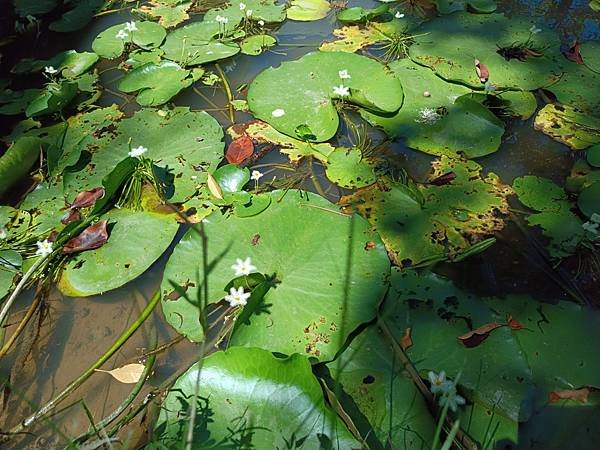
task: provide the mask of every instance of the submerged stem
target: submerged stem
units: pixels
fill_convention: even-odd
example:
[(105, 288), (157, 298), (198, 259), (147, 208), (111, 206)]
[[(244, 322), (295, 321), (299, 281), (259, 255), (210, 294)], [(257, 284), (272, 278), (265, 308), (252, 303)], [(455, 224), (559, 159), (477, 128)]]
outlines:
[(233, 106), (232, 101), (234, 100), (230, 86), (225, 74), (218, 63), (215, 66), (223, 83), (228, 100), (228, 107), (229, 117), (231, 124), (235, 124), (235, 119)]

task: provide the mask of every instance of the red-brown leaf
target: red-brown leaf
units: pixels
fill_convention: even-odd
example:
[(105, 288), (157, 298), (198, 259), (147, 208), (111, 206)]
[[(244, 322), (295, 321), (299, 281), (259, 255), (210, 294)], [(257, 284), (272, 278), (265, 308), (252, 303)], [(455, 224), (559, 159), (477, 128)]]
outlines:
[(438, 186), (442, 186), (451, 183), (456, 177), (456, 173), (452, 172), (448, 172), (430, 181), (430, 184)]
[(549, 402), (556, 402), (560, 400), (573, 400), (578, 401), (582, 403), (587, 403), (588, 399), (588, 395), (590, 394), (590, 389), (586, 387), (574, 390), (568, 390), (554, 391), (550, 392), (549, 397)]
[(407, 329), (406, 327), (404, 334), (400, 340), (400, 347), (401, 347), (403, 351), (405, 351), (413, 345), (413, 342), (411, 336), (411, 329), (409, 326)]
[(507, 317), (507, 324), (511, 329), (516, 331), (524, 329), (524, 327), (520, 322), (515, 319), (509, 314)]
[(232, 164), (238, 164), (242, 162), (248, 158), (252, 155), (254, 151), (254, 147), (252, 139), (248, 135), (244, 135), (232, 141), (227, 150), (225, 155), (228, 162)]
[(482, 63), (477, 59), (476, 58), (474, 62), (475, 64), (475, 68), (478, 76), (481, 82), (482, 83), (486, 83), (488, 80), (490, 76), (489, 69)]
[(79, 220), (81, 217), (79, 211), (76, 209), (69, 209), (65, 215), (61, 218), (61, 223), (65, 224), (66, 225), (72, 222)]
[(104, 196), (105, 191), (103, 187), (98, 187), (88, 191), (84, 191), (78, 194), (73, 202), (70, 207), (72, 209), (76, 209), (89, 207), (93, 205), (98, 199)]
[(476, 329), (469, 332), (463, 335), (458, 337), (458, 340), (464, 345), (469, 348), (478, 346), (486, 339), (492, 331), (500, 327), (502, 325), (495, 323), (489, 323), (481, 326)]
[(574, 43), (565, 54), (566, 57), (570, 60), (578, 64), (584, 64), (584, 61), (580, 53), (580, 49), (581, 45), (578, 41), (575, 41)]
[(88, 227), (77, 236), (68, 241), (64, 246), (62, 250), (62, 254), (69, 254), (83, 251), (98, 248), (105, 244), (108, 239), (107, 220), (102, 220), (95, 224)]

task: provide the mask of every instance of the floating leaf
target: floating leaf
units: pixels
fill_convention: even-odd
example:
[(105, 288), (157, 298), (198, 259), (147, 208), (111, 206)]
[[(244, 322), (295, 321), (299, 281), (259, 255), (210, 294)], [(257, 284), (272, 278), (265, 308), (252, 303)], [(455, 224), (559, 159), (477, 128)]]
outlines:
[(122, 383), (129, 384), (133, 384), (138, 382), (143, 374), (145, 367), (143, 364), (136, 363), (132, 363), (121, 367), (110, 370), (95, 369), (96, 372), (101, 372), (110, 374), (114, 378), (118, 381)]
[(370, 21), (380, 16), (387, 14), (389, 10), (389, 5), (382, 5), (376, 8), (366, 9), (360, 6), (347, 8), (339, 12), (336, 17), (340, 22), (347, 23), (358, 23), (363, 22)]
[(70, 103), (76, 95), (78, 90), (78, 84), (74, 82), (64, 81), (60, 82), (54, 82), (50, 83), (34, 97), (30, 101), (25, 109), (25, 113), (28, 117), (32, 117), (50, 114), (61, 110)]
[(269, 35), (261, 34), (259, 35), (253, 35), (246, 38), (240, 42), (240, 46), (242, 54), (251, 55), (258, 55), (267, 49), (276, 45), (277, 41), (274, 37)]
[(78, 52), (74, 50), (70, 50), (60, 53), (50, 59), (44, 60), (26, 59), (22, 60), (11, 69), (11, 72), (17, 74), (30, 73), (42, 71), (49, 65), (60, 71), (62, 76), (72, 79), (77, 77), (88, 71), (98, 60), (98, 55), (91, 52)]
[(98, 248), (104, 245), (108, 239), (107, 220), (101, 220), (95, 224), (91, 225), (85, 229), (77, 236), (71, 239), (63, 246), (62, 253), (65, 254), (70, 254), (84, 251)]
[(292, 0), (287, 10), (287, 17), (292, 20), (301, 21), (312, 21), (319, 20), (326, 17), (331, 7), (327, 0)]
[(582, 190), (577, 200), (577, 204), (582, 213), (589, 218), (590, 217), (595, 214), (600, 214), (600, 182), (595, 182), (590, 185)]
[(0, 158), (0, 180), (3, 180), (0, 184), (0, 195), (4, 194), (9, 191), (11, 187), (28, 175), (31, 168), (35, 162), (39, 160), (42, 151), (44, 147), (42, 140), (34, 137), (22, 137), (13, 143)]
[(106, 0), (80, 0), (76, 2), (69, 2), (69, 5), (73, 6), (70, 10), (64, 13), (61, 18), (50, 23), (49, 29), (53, 31), (66, 33), (76, 31), (83, 28), (93, 19), (94, 15), (106, 5)]
[(574, 150), (580, 150), (596, 144), (600, 143), (600, 118), (597, 118), (566, 105), (560, 105), (548, 104), (538, 112), (534, 124), (535, 128), (550, 136), (554, 139), (568, 146)]
[(254, 151), (254, 147), (252, 139), (246, 135), (242, 135), (242, 136), (232, 141), (228, 147), (225, 155), (228, 162), (234, 164), (238, 164), (242, 162), (252, 156)]
[(481, 326), (462, 335), (457, 338), (464, 346), (469, 348), (478, 346), (486, 339), (487, 339), (492, 331), (502, 326), (498, 323), (493, 322)]
[(582, 389), (570, 390), (552, 391), (549, 395), (549, 402), (556, 402), (560, 400), (572, 400), (577, 401), (581, 403), (588, 403), (588, 397), (590, 393), (590, 389), (586, 388), (580, 388)]
[(496, 0), (434, 0), (438, 11), (441, 14), (450, 14), (457, 11), (464, 11), (466, 10), (479, 13), (491, 13), (495, 11), (497, 7)]
[[(160, 46), (166, 35), (166, 30), (160, 25), (154, 22), (146, 21), (138, 21), (134, 23), (137, 30), (131, 31), (127, 31), (125, 24), (118, 24), (110, 27), (99, 34), (93, 41), (92, 46), (95, 53), (104, 58), (111, 59), (117, 58), (124, 52), (126, 44), (131, 42), (139, 47), (146, 49), (151, 49)], [(116, 36), (122, 31), (124, 34), (124, 38)]]
[(364, 187), (373, 184), (377, 179), (374, 168), (374, 162), (364, 158), (360, 149), (356, 147), (348, 148), (338, 147), (328, 156), (326, 170), (326, 175), (329, 180), (341, 187), (352, 189)]
[(213, 196), (220, 200), (223, 200), (223, 194), (221, 188), (216, 180), (213, 175), (209, 172), (207, 175), (207, 185), (210, 192)]
[(137, 10), (154, 18), (158, 18), (160, 25), (166, 28), (171, 28), (190, 18), (189, 17), (188, 11), (191, 7), (193, 2), (184, 0), (168, 1), (150, 1), (148, 5), (143, 5)]

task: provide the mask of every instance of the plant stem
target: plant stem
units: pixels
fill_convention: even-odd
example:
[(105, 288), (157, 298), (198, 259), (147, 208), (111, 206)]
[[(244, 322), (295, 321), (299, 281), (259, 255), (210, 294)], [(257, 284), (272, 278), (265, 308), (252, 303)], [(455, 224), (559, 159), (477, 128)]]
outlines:
[(143, 323), (149, 316), (161, 298), (161, 291), (157, 290), (146, 307), (135, 321), (99, 359), (94, 363), (82, 374), (68, 385), (64, 390), (38, 410), (10, 430), (7, 434), (0, 436), (0, 443), (8, 441), (11, 435), (21, 433), (51, 412), (58, 404), (64, 400), (82, 384), (101, 366), (113, 355), (118, 351), (121, 347)]
[(228, 100), (228, 104), (229, 118), (232, 125), (235, 123), (235, 119), (232, 101), (234, 100), (228, 81), (225, 74), (218, 63), (216, 63), (215, 66), (223, 83)]
[(35, 296), (33, 301), (22, 320), (18, 325), (15, 331), (4, 345), (0, 350), (0, 358), (4, 357), (8, 352), (18, 337), (29, 322), (35, 312), (42, 301), (43, 295), (41, 291)]

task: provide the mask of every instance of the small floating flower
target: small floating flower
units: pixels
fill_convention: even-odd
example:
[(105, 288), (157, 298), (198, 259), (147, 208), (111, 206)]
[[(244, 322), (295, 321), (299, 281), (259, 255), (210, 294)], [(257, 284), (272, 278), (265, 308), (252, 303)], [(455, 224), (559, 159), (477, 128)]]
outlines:
[(431, 97), (431, 93), (428, 91), (424, 91), (423, 94), (424, 97)]
[(220, 16), (222, 15), (218, 15), (215, 17), (215, 21), (222, 24), (227, 24), (228, 22), (228, 18), (226, 17)]
[(597, 235), (598, 231), (599, 223), (589, 221), (582, 224), (582, 228), (583, 230), (592, 234)]
[(248, 17), (248, 18), (252, 16), (253, 10), (250, 9), (246, 11), (246, 17)]
[(237, 306), (244, 306), (247, 304), (247, 300), (251, 295), (251, 293), (245, 293), (243, 287), (239, 287), (237, 290), (233, 286), (230, 290), (230, 294), (225, 296), (224, 299), (229, 302), (232, 307)]
[(116, 38), (124, 40), (125, 39), (128, 37), (128, 33), (123, 29), (122, 29), (116, 34)]
[(257, 170), (253, 170), (251, 174), (251, 180), (253, 180), (258, 181), (264, 174), (261, 172)]
[(59, 71), (52, 66), (47, 66), (44, 68), (44, 72), (47, 74), (51, 74), (49, 75), (55, 74)]
[(342, 70), (341, 69), (338, 73), (340, 79), (350, 79), (351, 77), (346, 69)]
[(231, 267), (235, 272), (236, 277), (244, 275), (248, 275), (257, 269), (254, 265), (251, 264), (251, 259), (252, 258), (248, 257), (243, 261), (237, 257), (236, 264), (232, 265)]
[(450, 381), (446, 379), (445, 371), (442, 371), (438, 374), (432, 371), (428, 372), (428, 377), (431, 385), (430, 390), (434, 395), (439, 393), (446, 394), (451, 389), (453, 385)]
[(54, 244), (46, 239), (44, 241), (40, 241), (36, 242), (38, 249), (37, 249), (35, 254), (39, 256), (46, 256), (52, 253), (53, 249), (52, 250), (53, 245)]
[(271, 113), (273, 117), (282, 117), (284, 114), (285, 116), (285, 111), (283, 109), (280, 108), (273, 110), (272, 113)]
[(242, 11), (246, 9), (246, 4), (241, 2), (240, 1), (239, 7), (241, 11), (242, 9)]
[(337, 86), (334, 86), (333, 88), (334, 94), (338, 95), (342, 97), (350, 95), (349, 94), (349, 88), (345, 86), (341, 85)]
[(396, 18), (400, 19), (405, 17), (405, 14), (401, 13), (398, 10), (395, 14), (395, 18)]
[(260, 27), (264, 27), (265, 23), (263, 20), (259, 20), (258, 23), (258, 24)]
[(7, 235), (7, 232), (5, 228), (4, 227), (0, 227), (0, 240), (6, 239)]
[(135, 21), (130, 21), (132, 22), (126, 22), (125, 27), (126, 31), (130, 32), (137, 31), (138, 31)]
[(456, 388), (452, 384), (450, 391), (446, 393), (443, 397), (440, 398), (439, 403), (442, 407), (448, 404), (448, 408), (454, 412), (457, 412), (458, 406), (462, 406), (466, 403), (465, 399), (456, 392)]
[(148, 149), (142, 146), (138, 146), (140, 147), (132, 148), (131, 151), (127, 154), (131, 157), (138, 157), (142, 155), (148, 151)]
[(536, 34), (542, 31), (541, 29), (536, 27), (535, 25), (532, 25), (529, 30), (532, 34)]
[(422, 108), (419, 112), (419, 117), (414, 121), (418, 123), (423, 123), (431, 125), (436, 123), (442, 116), (436, 112), (433, 108)]

